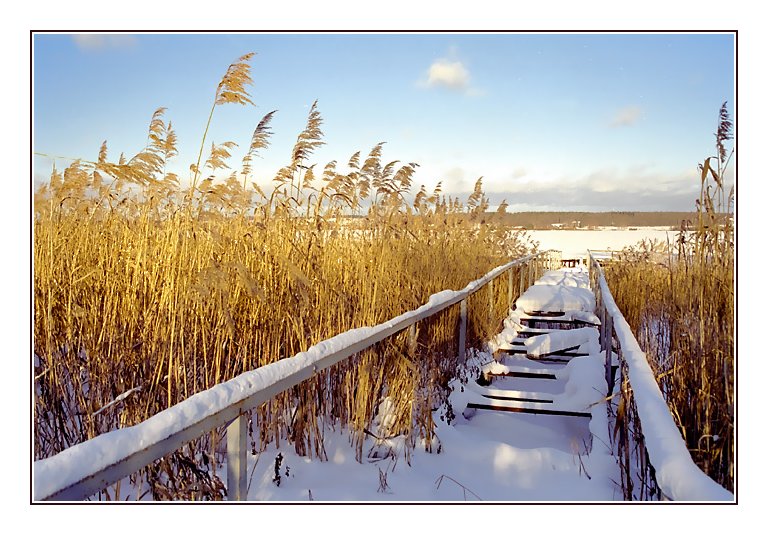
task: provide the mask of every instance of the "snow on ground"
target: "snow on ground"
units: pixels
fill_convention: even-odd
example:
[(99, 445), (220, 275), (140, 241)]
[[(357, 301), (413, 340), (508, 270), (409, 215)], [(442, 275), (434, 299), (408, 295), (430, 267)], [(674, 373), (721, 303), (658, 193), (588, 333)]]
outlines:
[[(476, 399), (478, 386), (470, 383), (452, 382), (453, 392), (449, 398), (455, 418), (450, 424), (445, 420), (446, 406), (440, 407), (435, 414), (437, 444), (429, 454), (419, 442), (406, 461), (403, 437), (388, 440), (376, 448), (378, 452), (392, 450), (393, 456), (376, 459), (366, 457), (375, 445), (374, 439), (366, 438), (362, 463), (357, 463), (348, 431), (326, 428), (324, 442), (328, 460), (324, 462), (297, 455), (290, 444), (282, 441), (279, 449), (272, 444), (259, 454), (248, 456), (248, 500), (275, 502), (537, 502), (604, 502), (621, 499), (621, 491), (612, 483), (617, 480), (615, 461), (602, 448), (603, 438), (595, 440), (589, 430), (605, 436), (604, 405), (597, 406), (593, 420), (561, 416), (488, 412), (478, 411), (470, 420), (461, 415), (468, 401)], [(567, 401), (575, 396), (575, 383), (548, 381), (554, 395)], [(494, 387), (506, 391), (517, 388), (530, 389), (529, 379), (502, 378), (494, 382)], [(565, 379), (572, 374), (580, 382), (590, 366), (584, 362), (559, 369)], [(489, 353), (477, 352), (468, 364), (477, 368), (495, 362)], [(135, 500), (135, 491), (124, 481), (122, 499)], [(217, 469), (217, 474), (225, 480), (225, 465)], [(543, 365), (530, 361), (533, 368)]]
[[(356, 461), (347, 436), (342, 430), (326, 434), (327, 463), (296, 456), (288, 447), (279, 451), (272, 446), (251, 461), (250, 500), (288, 501), (497, 501), (506, 502), (609, 501), (621, 499), (621, 490), (614, 484), (619, 478), (616, 460), (610, 455), (606, 409), (602, 401), (606, 388), (603, 376), (603, 355), (599, 352), (596, 329), (586, 328), (563, 333), (531, 337), (535, 344), (575, 343), (591, 356), (573, 359), (566, 364), (545, 364), (520, 355), (507, 355), (498, 362), (490, 353), (476, 352), (469, 365), (487, 371), (527, 370), (533, 372), (551, 372), (557, 376), (557, 381), (512, 377), (497, 377), (489, 390), (479, 386), (471, 377), (466, 384), (454, 380), (449, 401), (455, 419), (449, 423), (445, 418), (447, 406), (439, 408), (435, 417), (440, 452), (428, 453), (418, 444), (408, 463), (403, 455), (403, 438), (387, 441), (395, 455), (384, 459), (363, 459), (362, 464)], [(552, 408), (592, 413), (592, 418), (472, 410), (464, 411), (470, 401), (502, 405), (506, 402), (482, 397), (489, 394), (553, 400)], [(592, 293), (580, 287), (585, 274), (578, 269), (546, 273), (538, 291), (553, 292), (561, 289)], [(512, 339), (520, 329), (520, 312), (511, 311), (503, 331), (491, 344), (492, 349)], [(563, 308), (585, 316), (582, 301)], [(275, 464), (278, 453), (282, 455), (279, 486), (275, 480)], [(373, 440), (368, 439), (364, 452), (373, 446)]]
[(666, 227), (640, 227), (635, 230), (611, 227), (594, 230), (535, 230), (527, 231), (533, 240), (540, 242), (539, 250), (555, 249), (563, 252), (563, 258), (574, 258), (585, 257), (587, 249), (596, 250), (608, 250), (619, 251), (626, 247), (635, 245), (642, 240), (655, 240), (665, 243), (669, 241), (674, 242), (676, 235), (676, 231), (671, 231)]
[[(339, 432), (326, 435), (327, 462), (310, 461), (283, 447), (282, 474), (279, 487), (274, 481), (277, 450), (271, 447), (259, 456), (251, 482), (249, 500), (304, 501), (311, 499), (318, 501), (557, 501), (612, 500), (621, 497), (605, 477), (605, 464), (584, 456), (584, 442), (591, 444), (588, 419), (525, 414), (479, 413), (467, 422), (458, 409), (457, 420), (450, 425), (438, 421), (437, 435), (441, 444), (441, 453), (427, 453), (419, 446), (413, 454), (410, 467), (401, 452), (397, 459), (364, 459), (362, 463), (356, 462), (346, 434)], [(392, 440), (393, 448), (402, 450), (402, 440)]]
[[(440, 453), (428, 453), (418, 444), (408, 465), (403, 454), (403, 438), (391, 440), (387, 443), (399, 454), (396, 458), (364, 459), (361, 464), (356, 461), (346, 433), (342, 431), (329, 432), (325, 437), (328, 462), (321, 462), (297, 456), (288, 446), (278, 450), (271, 446), (257, 457), (251, 457), (249, 500), (296, 501), (481, 501), (547, 502), (566, 501), (609, 501), (621, 498), (621, 491), (614, 486), (616, 463), (590, 433), (590, 419), (559, 416), (487, 412), (479, 411), (468, 420), (462, 414), (462, 408), (478, 395), (473, 385), (456, 382), (450, 400), (457, 418), (450, 424), (436, 416), (436, 432), (440, 445)], [(574, 361), (569, 372), (578, 381), (584, 380), (584, 362), (578, 364)], [(515, 387), (516, 379), (503, 378), (493, 382), (502, 391)], [(275, 458), (282, 453), (280, 485), (275, 482)], [(563, 398), (575, 396), (573, 383), (562, 392)], [(477, 353), (480, 361), (494, 362), (490, 354)], [(364, 452), (373, 447), (373, 439), (368, 439)], [(598, 411), (605, 412), (605, 405), (600, 405)]]

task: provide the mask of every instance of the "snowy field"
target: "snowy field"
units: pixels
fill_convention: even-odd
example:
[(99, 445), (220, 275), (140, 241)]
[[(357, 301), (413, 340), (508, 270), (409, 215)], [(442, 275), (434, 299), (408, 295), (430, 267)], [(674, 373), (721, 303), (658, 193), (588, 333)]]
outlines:
[[(416, 502), (450, 501), (455, 502), (502, 501), (506, 502), (609, 501), (621, 498), (621, 491), (612, 484), (609, 478), (618, 476), (612, 469), (615, 464), (605, 455), (588, 456), (585, 449), (593, 447), (588, 420), (558, 416), (481, 412), (467, 420), (460, 414), (472, 392), (472, 385), (458, 386), (452, 400), (457, 416), (450, 426), (438, 417), (436, 433), (440, 443), (440, 453), (427, 453), (418, 445), (407, 463), (402, 438), (388, 440), (385, 446), (375, 449), (385, 454), (391, 449), (393, 456), (381, 459), (364, 458), (362, 464), (356, 461), (346, 433), (329, 431), (325, 437), (328, 462), (320, 462), (297, 456), (290, 447), (282, 446), (279, 452), (272, 446), (258, 456), (251, 458), (249, 500), (289, 501)], [(278, 453), (282, 455), (278, 470), (280, 477), (277, 485), (275, 467)], [(374, 445), (369, 439), (364, 450), (367, 455)]]
[(581, 257), (586, 254), (587, 249), (619, 251), (626, 247), (635, 245), (642, 240), (654, 240), (662, 242), (674, 242), (677, 232), (670, 231), (668, 227), (638, 227), (637, 229), (617, 228), (610, 227), (596, 230), (536, 230), (528, 231), (528, 235), (535, 241), (539, 241), (541, 250), (553, 249), (563, 251), (563, 258)]

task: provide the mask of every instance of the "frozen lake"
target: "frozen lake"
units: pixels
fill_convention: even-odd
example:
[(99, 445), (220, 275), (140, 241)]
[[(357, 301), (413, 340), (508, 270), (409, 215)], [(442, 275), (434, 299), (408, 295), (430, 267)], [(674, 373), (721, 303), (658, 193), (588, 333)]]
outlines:
[(643, 240), (656, 240), (662, 242), (674, 242), (677, 232), (671, 230), (667, 227), (638, 227), (637, 229), (615, 228), (603, 228), (595, 230), (533, 230), (526, 232), (532, 239), (540, 243), (540, 250), (555, 249), (563, 252), (563, 258), (586, 256), (587, 249), (598, 250), (610, 250), (617, 251), (629, 246), (633, 246)]

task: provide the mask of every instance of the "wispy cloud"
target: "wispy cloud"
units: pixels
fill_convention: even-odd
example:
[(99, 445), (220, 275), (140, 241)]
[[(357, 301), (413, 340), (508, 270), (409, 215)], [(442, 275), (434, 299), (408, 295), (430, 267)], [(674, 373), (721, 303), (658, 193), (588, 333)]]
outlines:
[(621, 127), (634, 125), (640, 118), (642, 114), (642, 109), (637, 106), (628, 106), (618, 110), (615, 114), (610, 124), (611, 127)]
[(557, 210), (584, 211), (680, 211), (693, 210), (698, 190), (696, 172), (664, 173), (649, 166), (645, 168), (617, 169), (602, 169), (584, 176), (563, 177), (559, 180), (542, 182), (533, 181), (520, 183), (515, 181), (506, 182), (504, 187), (496, 190), (490, 183), (488, 196), (493, 204), (505, 197), (510, 204), (510, 211), (521, 210), (516, 204), (523, 204), (534, 210), (548, 210), (557, 205)]
[(519, 179), (524, 177), (529, 173), (526, 169), (522, 167), (518, 167), (512, 172), (511, 177), (513, 179)]
[(136, 44), (136, 37), (132, 35), (118, 34), (76, 34), (71, 37), (80, 50), (91, 51), (97, 51), (112, 48), (129, 48)]
[[(700, 183), (695, 170), (667, 173), (651, 165), (620, 168), (605, 168), (583, 175), (561, 176), (553, 180), (536, 178), (536, 172), (530, 171), (518, 179), (511, 178), (519, 174), (518, 170), (510, 172), (505, 179), (494, 179), (501, 174), (488, 173), (482, 184), (492, 205), (498, 205), (504, 199), (510, 204), (509, 211), (531, 210), (576, 211), (694, 211)], [(440, 174), (444, 177), (443, 188), (444, 193), (466, 200), (478, 175), (474, 172), (460, 168), (454, 168)], [(733, 180), (726, 175), (726, 191)]]
[(471, 189), (472, 185), (468, 177), (467, 171), (460, 167), (453, 167), (444, 172), (441, 176), (443, 191), (452, 192), (462, 192)]
[(440, 58), (434, 61), (427, 70), (426, 75), (418, 84), (422, 87), (429, 88), (443, 88), (470, 96), (481, 96), (484, 91), (472, 86), (470, 72), (462, 61), (455, 59)]

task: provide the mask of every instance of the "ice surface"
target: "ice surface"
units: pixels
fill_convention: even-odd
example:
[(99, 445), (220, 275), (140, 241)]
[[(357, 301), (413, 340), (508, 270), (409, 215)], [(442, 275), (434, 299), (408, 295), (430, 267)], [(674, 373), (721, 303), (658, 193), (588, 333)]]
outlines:
[(620, 251), (626, 247), (633, 246), (643, 240), (650, 240), (665, 243), (670, 240), (674, 242), (675, 232), (665, 227), (641, 227), (635, 230), (623, 228), (610, 227), (593, 230), (533, 230), (528, 232), (532, 239), (540, 242), (540, 250), (554, 249), (562, 252), (562, 258), (586, 258), (588, 250), (605, 250)]

